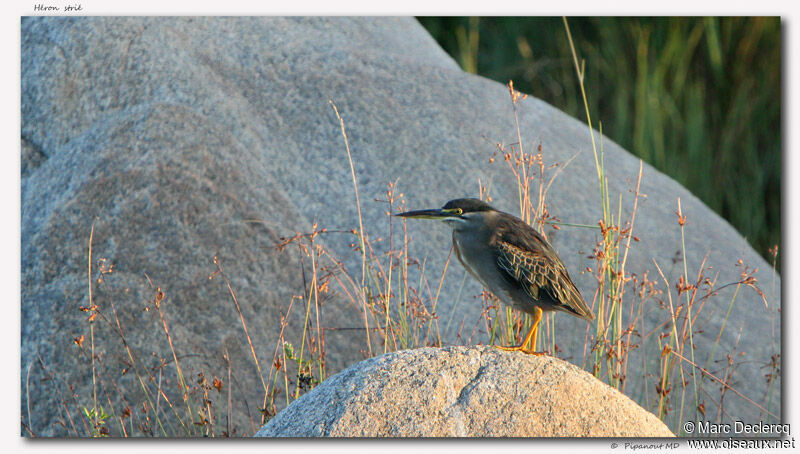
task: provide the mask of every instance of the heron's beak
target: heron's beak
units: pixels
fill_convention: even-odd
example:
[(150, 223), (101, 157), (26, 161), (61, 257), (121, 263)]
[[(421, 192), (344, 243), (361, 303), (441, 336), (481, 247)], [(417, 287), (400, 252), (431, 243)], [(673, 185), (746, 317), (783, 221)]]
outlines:
[(396, 214), (395, 216), (410, 218), (425, 219), (437, 219), (441, 220), (447, 218), (457, 217), (460, 215), (450, 210), (434, 209), (428, 209), (422, 210), (410, 211)]

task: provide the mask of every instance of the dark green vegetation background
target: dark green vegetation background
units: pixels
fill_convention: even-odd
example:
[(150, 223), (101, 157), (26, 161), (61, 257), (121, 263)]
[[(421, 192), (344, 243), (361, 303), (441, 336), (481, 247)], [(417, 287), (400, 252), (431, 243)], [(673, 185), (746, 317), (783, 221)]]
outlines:
[[(578, 57), (585, 60), (585, 85), (595, 128), (601, 121), (604, 134), (685, 186), (730, 222), (771, 263), (773, 258), (768, 249), (780, 243), (781, 131), (781, 29), (780, 18), (568, 18)], [(563, 22), (560, 17), (537, 18), (515, 17), (419, 17), (419, 21), (464, 70), (505, 83), (513, 79), (516, 89), (533, 95), (585, 122), (585, 111)]]

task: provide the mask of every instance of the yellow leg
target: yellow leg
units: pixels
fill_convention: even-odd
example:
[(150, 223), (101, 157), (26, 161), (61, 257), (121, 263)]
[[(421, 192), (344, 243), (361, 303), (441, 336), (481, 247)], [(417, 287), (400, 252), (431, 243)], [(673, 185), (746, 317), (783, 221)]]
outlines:
[[(522, 343), (516, 346), (497, 346), (495, 347), (505, 351), (521, 351), (524, 353), (540, 356), (546, 354), (545, 352), (537, 352), (533, 350), (535, 347), (538, 334), (538, 330), (539, 324), (542, 318), (543, 311), (537, 306), (534, 311), (534, 319), (531, 328)], [(527, 343), (530, 343), (530, 348), (526, 348)]]

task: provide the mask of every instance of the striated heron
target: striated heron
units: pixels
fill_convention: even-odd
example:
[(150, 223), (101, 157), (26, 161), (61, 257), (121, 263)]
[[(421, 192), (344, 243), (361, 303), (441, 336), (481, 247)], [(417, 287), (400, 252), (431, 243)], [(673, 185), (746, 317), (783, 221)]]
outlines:
[(400, 217), (442, 220), (452, 228), (453, 245), (458, 258), (467, 271), (503, 302), (515, 309), (533, 315), (533, 325), (520, 345), (509, 347), (497, 347), (505, 350), (540, 355), (545, 352), (534, 352), (539, 325), (544, 311), (563, 311), (590, 321), (594, 319), (594, 314), (587, 306), (553, 247), (535, 230), (519, 218), (497, 210), (488, 204), (477, 199), (466, 198), (448, 201), (441, 209), (431, 209), (405, 212), (395, 215)]

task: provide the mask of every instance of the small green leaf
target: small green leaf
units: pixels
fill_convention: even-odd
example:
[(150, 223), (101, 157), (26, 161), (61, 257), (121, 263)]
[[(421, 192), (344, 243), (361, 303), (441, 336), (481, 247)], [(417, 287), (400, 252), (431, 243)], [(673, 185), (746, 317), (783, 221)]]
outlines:
[(288, 358), (294, 360), (295, 358), (294, 353), (294, 349), (292, 344), (288, 342), (284, 342), (284, 351), (287, 357)]

